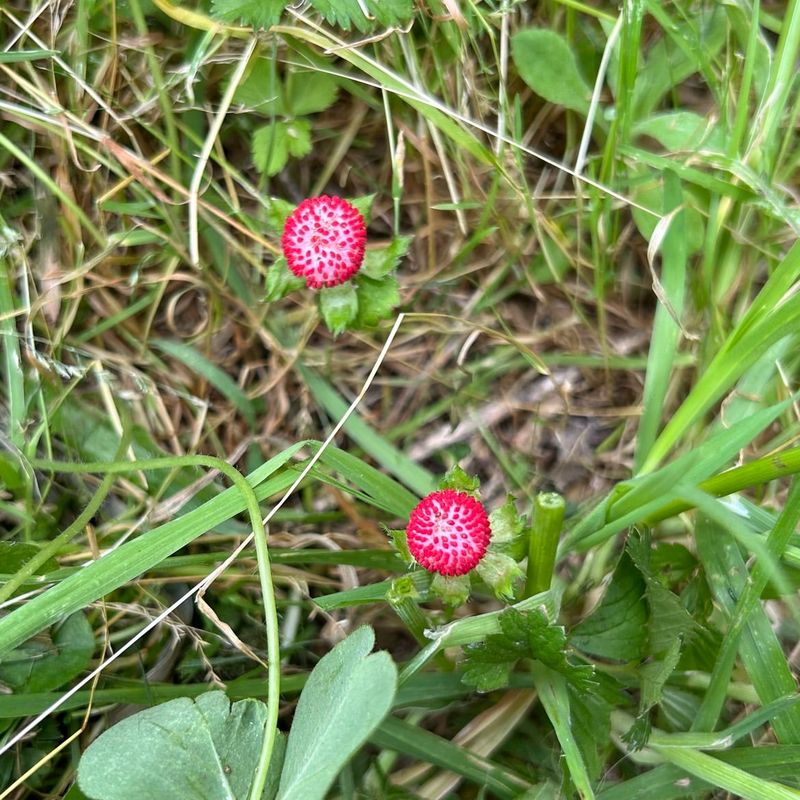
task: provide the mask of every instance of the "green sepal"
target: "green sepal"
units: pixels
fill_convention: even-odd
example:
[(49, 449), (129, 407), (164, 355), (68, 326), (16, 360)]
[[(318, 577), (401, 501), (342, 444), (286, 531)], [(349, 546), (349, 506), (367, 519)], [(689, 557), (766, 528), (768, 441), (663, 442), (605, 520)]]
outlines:
[(400, 261), (406, 254), (413, 239), (413, 236), (402, 236), (393, 238), (387, 247), (367, 251), (360, 272), (370, 278), (378, 280), (386, 276), (398, 266)]
[(335, 336), (346, 330), (354, 320), (358, 312), (359, 302), (355, 288), (351, 281), (338, 286), (321, 289), (319, 293), (319, 305), (321, 314), (328, 328)]
[(433, 579), (431, 585), (431, 594), (439, 597), (447, 606), (456, 607), (462, 605), (468, 600), (470, 592), (470, 580), (469, 575), (453, 576), (447, 576), (436, 574)]
[(266, 203), (266, 215), (265, 219), (266, 227), (266, 231), (271, 234), (280, 236), (282, 234), (286, 221), (296, 208), (295, 205), (279, 197), (268, 197)]
[(406, 533), (405, 529), (388, 529), (387, 527), (386, 531), (390, 537), (401, 558), (408, 564), (414, 564), (416, 563), (408, 547)]
[(306, 284), (305, 280), (293, 274), (290, 270), (285, 258), (281, 255), (267, 271), (265, 300), (269, 302), (281, 299), (290, 293), (299, 289), (303, 288)]
[(392, 311), (400, 302), (399, 284), (393, 276), (389, 275), (377, 280), (371, 278), (365, 275), (359, 275), (357, 280), (358, 310), (356, 327), (363, 328), (373, 327), (383, 320), (392, 316)]
[(375, 193), (355, 198), (348, 198), (347, 201), (356, 208), (363, 217), (366, 225), (369, 225), (371, 218), (372, 206), (377, 195)]
[(490, 587), (498, 599), (508, 602), (514, 601), (515, 595), (514, 585), (526, 575), (513, 558), (504, 554), (488, 551), (475, 568), (478, 574), (486, 585)]
[(440, 490), (451, 489), (466, 493), (477, 498), (479, 493), (480, 481), (477, 476), (469, 476), (457, 463), (450, 468), (438, 486)]
[(491, 531), (491, 538), (490, 551), (505, 554), (516, 560), (520, 560), (527, 554), (527, 538), (525, 534), (526, 519), (518, 513), (512, 495), (508, 495), (505, 503), (500, 507), (494, 510), (489, 516)]

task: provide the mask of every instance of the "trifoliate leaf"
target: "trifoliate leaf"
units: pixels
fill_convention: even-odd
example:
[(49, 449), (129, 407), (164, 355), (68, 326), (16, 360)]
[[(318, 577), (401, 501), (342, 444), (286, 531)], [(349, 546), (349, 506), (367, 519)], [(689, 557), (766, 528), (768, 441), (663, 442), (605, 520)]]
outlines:
[(212, 0), (212, 11), (215, 17), (225, 22), (240, 24), (257, 28), (268, 28), (277, 23), (286, 4), (284, 0)]
[(371, 327), (392, 316), (392, 311), (400, 302), (399, 284), (393, 276), (387, 276), (380, 280), (374, 280), (366, 276), (358, 276), (358, 314), (356, 322), (357, 327)]
[(282, 256), (276, 260), (272, 266), (267, 269), (266, 288), (265, 300), (269, 302), (280, 299), (288, 294), (305, 286), (305, 280), (293, 274), (289, 269), (285, 258)]
[(341, 285), (320, 290), (319, 297), (321, 314), (329, 330), (335, 335), (344, 331), (355, 318), (359, 308), (359, 301), (353, 283), (349, 281)]
[(395, 237), (387, 247), (376, 250), (367, 251), (361, 270), (362, 273), (373, 279), (379, 279), (396, 269), (402, 257), (406, 255), (413, 237), (408, 236)]
[[(185, 800), (225, 800), (248, 797), (261, 748), (267, 712), (265, 704), (253, 699), (245, 699), (232, 704), (222, 692), (215, 691), (202, 694), (195, 700), (180, 698), (146, 709), (123, 720), (101, 734), (82, 755), (78, 770), (78, 783), (83, 793), (94, 800), (128, 800), (132, 798), (181, 798)], [(277, 743), (270, 771), (280, 773), (283, 742)]]

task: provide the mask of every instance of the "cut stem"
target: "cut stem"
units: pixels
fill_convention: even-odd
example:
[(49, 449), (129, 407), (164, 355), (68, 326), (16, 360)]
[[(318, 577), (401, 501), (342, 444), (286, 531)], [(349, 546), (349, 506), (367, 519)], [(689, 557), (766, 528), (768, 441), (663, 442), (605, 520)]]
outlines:
[(557, 550), (565, 512), (565, 502), (562, 496), (556, 493), (539, 493), (536, 498), (534, 505), (533, 523), (529, 534), (527, 576), (525, 592), (526, 597), (549, 590), (555, 565)]

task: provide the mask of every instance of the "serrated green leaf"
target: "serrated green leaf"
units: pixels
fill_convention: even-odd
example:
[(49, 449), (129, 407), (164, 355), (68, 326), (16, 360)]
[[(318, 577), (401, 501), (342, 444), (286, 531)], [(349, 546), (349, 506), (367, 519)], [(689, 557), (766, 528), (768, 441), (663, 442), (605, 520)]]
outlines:
[(364, 263), (361, 268), (361, 273), (371, 278), (378, 280), (395, 270), (401, 260), (407, 253), (413, 237), (409, 236), (394, 237), (387, 247), (376, 250), (368, 250), (365, 255)]
[(338, 92), (338, 85), (334, 77), (322, 72), (298, 71), (291, 74), (290, 79), (287, 83), (288, 91), (286, 90), (288, 111), (290, 115), (301, 116), (320, 112), (335, 104)]
[(346, 30), (350, 30), (352, 25), (361, 31), (366, 31), (378, 25), (386, 27), (403, 25), (411, 19), (414, 9), (413, 0), (365, 0), (366, 7), (369, 12), (370, 16), (366, 16), (358, 0), (311, 0), (312, 6), (325, 17), (328, 22), (339, 26)]
[(281, 255), (267, 270), (265, 300), (269, 302), (277, 300), (282, 298), (291, 292), (303, 288), (306, 284), (304, 279), (294, 275), (289, 268), (285, 258)]
[(366, 276), (359, 276), (357, 281), (358, 307), (358, 313), (355, 324), (359, 327), (371, 327), (392, 316), (392, 311), (400, 302), (399, 284), (393, 276), (387, 276), (378, 281), (372, 279)]
[(287, 124), (283, 122), (275, 122), (257, 128), (251, 140), (251, 153), (254, 165), (263, 174), (272, 176), (281, 171), (288, 161), (289, 147), (287, 128)]
[(405, 25), (413, 16), (414, 8), (413, 0), (367, 0), (367, 4), (369, 9), (379, 24), (386, 27)]
[(515, 594), (514, 588), (526, 575), (512, 557), (498, 552), (488, 551), (476, 567), (476, 571), (485, 584), (490, 587), (496, 596), (500, 599), (508, 602), (513, 601)]
[(289, 114), (284, 97), (284, 87), (280, 80), (274, 77), (272, 73), (273, 67), (272, 60), (265, 58), (258, 58), (254, 63), (246, 77), (237, 88), (234, 94), (234, 103), (246, 106), (253, 111), (264, 116), (285, 116)]
[(646, 597), (649, 610), (648, 630), (649, 634), (648, 650), (651, 656), (660, 656), (671, 651), (675, 640), (682, 642), (690, 640), (699, 632), (699, 626), (686, 609), (678, 597), (652, 575), (650, 568), (651, 549), (649, 536), (633, 535), (628, 539), (627, 550), (634, 564), (644, 578), (646, 586)]
[(472, 686), (479, 692), (489, 692), (503, 688), (508, 685), (513, 662), (507, 661), (496, 663), (469, 662), (463, 673), (462, 680), (465, 685)]
[(589, 691), (595, 688), (594, 670), (591, 666), (571, 663), (566, 654), (567, 642), (564, 630), (561, 626), (552, 625), (544, 613), (537, 609), (522, 612), (514, 608), (508, 608), (497, 617), (502, 633), (487, 636), (485, 640), (465, 648), (466, 660), (465, 672), (473, 675), (475, 680), (485, 680), (488, 684), (492, 678), (501, 675), (500, 670), (493, 668), (505, 663), (509, 672), (520, 658), (531, 658), (541, 662), (562, 675), (580, 691)]
[(212, 0), (212, 12), (219, 20), (260, 28), (268, 28), (277, 23), (286, 4), (283, 0)]
[(646, 586), (643, 578), (627, 554), (623, 554), (600, 604), (590, 615), (573, 629), (570, 635), (570, 641), (574, 647), (592, 655), (622, 661), (632, 661), (641, 658), (645, 651), (648, 615), (645, 597)]
[(311, 150), (311, 126), (308, 120), (300, 119), (296, 119), (286, 124), (286, 128), (287, 144), (290, 155), (296, 158), (301, 158), (308, 154)]
[(573, 50), (562, 36), (550, 30), (530, 28), (519, 32), (512, 37), (512, 56), (521, 77), (532, 90), (549, 102), (580, 112), (585, 113), (588, 108), (591, 91), (579, 72)]
[(253, 161), (256, 167), (261, 173), (272, 176), (278, 173), (286, 165), (289, 155), (296, 157), (303, 157), (311, 151), (310, 123), (303, 119), (297, 119), (289, 122), (280, 121), (262, 126), (255, 131), (251, 144), (251, 149)]
[[(202, 694), (194, 701), (188, 698), (179, 698), (142, 711), (114, 725), (94, 741), (84, 753), (78, 768), (78, 783), (83, 793), (93, 800), (128, 800), (132, 797), (147, 798), (181, 798), (187, 800), (246, 800), (259, 756), (267, 713), (265, 704), (251, 698), (231, 704), (223, 692), (215, 691)], [(276, 769), (280, 767), (281, 744), (277, 743), (267, 783), (274, 782)]]
[(365, 16), (357, 0), (313, 0), (312, 4), (317, 11), (322, 14), (328, 23), (342, 28), (348, 31), (354, 26), (360, 31), (365, 31), (370, 27), (370, 22)]
[(348, 328), (351, 322), (355, 319), (359, 309), (359, 300), (354, 285), (349, 281), (341, 285), (320, 290), (319, 295), (320, 311), (329, 330), (336, 336)]

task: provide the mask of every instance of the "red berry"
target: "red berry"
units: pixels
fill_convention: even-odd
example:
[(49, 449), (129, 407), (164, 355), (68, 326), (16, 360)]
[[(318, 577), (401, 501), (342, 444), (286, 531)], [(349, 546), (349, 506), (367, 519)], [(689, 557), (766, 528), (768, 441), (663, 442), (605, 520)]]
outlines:
[(366, 228), (363, 216), (354, 206), (342, 198), (322, 195), (302, 201), (287, 219), (282, 236), (282, 249), (290, 269), (296, 276), (305, 278), (308, 287), (314, 289), (336, 286), (347, 281), (359, 270), (364, 258), (366, 239)]
[(475, 567), (485, 554), (490, 540), (491, 531), (488, 516), (482, 504), (471, 495), (451, 489), (446, 489), (429, 494), (412, 511), (406, 531), (407, 542), (410, 553), (419, 564), (429, 570), (443, 575), (454, 576), (466, 574)]

